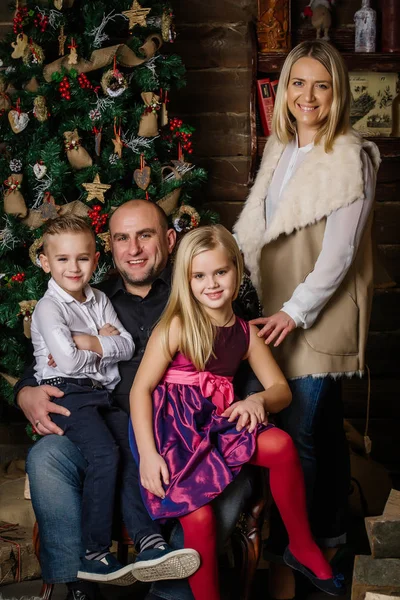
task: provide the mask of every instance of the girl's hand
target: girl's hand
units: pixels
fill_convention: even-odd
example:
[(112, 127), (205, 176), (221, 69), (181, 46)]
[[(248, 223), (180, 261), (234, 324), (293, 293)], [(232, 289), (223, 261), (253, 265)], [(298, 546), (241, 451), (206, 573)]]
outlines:
[(258, 333), (258, 337), (265, 337), (265, 344), (269, 345), (271, 343), (275, 340), (274, 347), (279, 346), (289, 333), (295, 329), (296, 325), (293, 319), (283, 311), (280, 311), (269, 317), (263, 317), (251, 320), (249, 324), (258, 325), (263, 325), (263, 326)]
[(108, 323), (107, 323), (101, 327), (98, 331), (99, 335), (106, 336), (111, 336), (120, 335), (120, 332), (117, 328), (112, 325)]
[(141, 483), (143, 487), (153, 494), (162, 499), (165, 499), (165, 492), (163, 488), (162, 480), (166, 486), (169, 484), (169, 474), (167, 465), (164, 459), (156, 452), (140, 458), (140, 473)]
[(241, 431), (244, 427), (248, 428), (249, 433), (252, 433), (256, 428), (258, 424), (267, 424), (268, 420), (268, 416), (264, 406), (264, 397), (260, 394), (254, 394), (242, 401), (239, 401), (233, 404), (221, 414), (223, 417), (227, 417), (229, 422), (232, 422), (238, 419), (236, 427), (236, 431)]

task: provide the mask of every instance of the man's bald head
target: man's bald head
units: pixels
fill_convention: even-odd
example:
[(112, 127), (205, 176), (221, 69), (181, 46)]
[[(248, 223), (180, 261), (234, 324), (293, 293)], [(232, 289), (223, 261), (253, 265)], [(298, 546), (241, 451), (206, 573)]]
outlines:
[(109, 221), (109, 229), (111, 233), (112, 222), (115, 216), (122, 214), (124, 215), (133, 211), (143, 208), (147, 211), (154, 211), (158, 218), (161, 226), (164, 231), (167, 231), (169, 226), (167, 217), (165, 213), (160, 206), (153, 202), (147, 200), (139, 199), (132, 199), (119, 206), (111, 215)]

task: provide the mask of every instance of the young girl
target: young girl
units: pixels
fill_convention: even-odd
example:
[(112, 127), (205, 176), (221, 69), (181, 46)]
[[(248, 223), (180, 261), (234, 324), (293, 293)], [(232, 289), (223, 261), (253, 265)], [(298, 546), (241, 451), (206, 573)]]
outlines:
[[(257, 336), (258, 329), (235, 316), (232, 309), (232, 302), (238, 294), (243, 268), (241, 254), (233, 237), (223, 226), (209, 226), (193, 230), (182, 239), (176, 257), (170, 301), (148, 344), (130, 393), (131, 415), (134, 432), (130, 432), (131, 448), (139, 463), (143, 499), (153, 519), (178, 518), (183, 528), (185, 545), (197, 550), (201, 557), (201, 567), (189, 580), (195, 600), (219, 600), (215, 524), (211, 501), (220, 494), (238, 473), (242, 465), (249, 462), (269, 469), (271, 491), (289, 534), (289, 545), (284, 556), (286, 563), (305, 574), (318, 588), (334, 595), (341, 595), (346, 591), (340, 577), (334, 577), (330, 566), (313, 540), (307, 519), (303, 476), (297, 453), (290, 436), (268, 423), (268, 414), (278, 412), (290, 403), (291, 395), (287, 382), (262, 339)], [(242, 401), (235, 401), (231, 380), (243, 359), (247, 359), (265, 390)]]

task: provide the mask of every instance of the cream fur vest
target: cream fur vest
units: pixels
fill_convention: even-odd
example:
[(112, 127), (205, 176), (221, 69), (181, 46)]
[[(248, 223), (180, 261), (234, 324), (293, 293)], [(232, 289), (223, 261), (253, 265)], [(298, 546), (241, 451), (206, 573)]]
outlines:
[[(271, 180), (284, 148), (276, 137), (271, 137), (266, 146), (257, 178), (234, 229), (255, 286), (263, 303), (265, 314), (272, 314), (281, 309), (282, 305), (313, 268), (321, 250), (327, 215), (363, 197), (364, 189), (361, 149), (367, 151), (377, 171), (380, 161), (379, 152), (375, 144), (364, 140), (356, 133), (351, 131), (336, 139), (332, 152), (326, 153), (322, 144), (316, 146), (310, 151), (285, 188), (272, 222), (266, 228), (265, 213), (265, 201)], [(372, 292), (372, 265), (370, 235), (371, 217), (353, 264), (340, 287), (323, 310), (314, 325), (308, 330), (296, 329), (274, 353), (286, 376), (290, 378), (311, 374), (318, 375), (328, 373), (351, 373), (362, 371)]]

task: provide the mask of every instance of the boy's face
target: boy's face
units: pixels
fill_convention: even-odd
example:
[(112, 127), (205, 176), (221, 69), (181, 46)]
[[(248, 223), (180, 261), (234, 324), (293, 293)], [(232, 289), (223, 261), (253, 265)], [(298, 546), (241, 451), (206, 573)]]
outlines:
[(83, 232), (68, 232), (60, 234), (47, 236), (45, 254), (40, 254), (40, 261), (43, 269), (46, 273), (50, 272), (53, 278), (59, 286), (73, 297), (79, 301), (85, 301), (84, 288), (89, 282), (98, 263), (99, 255), (95, 248), (95, 243), (90, 234)]

